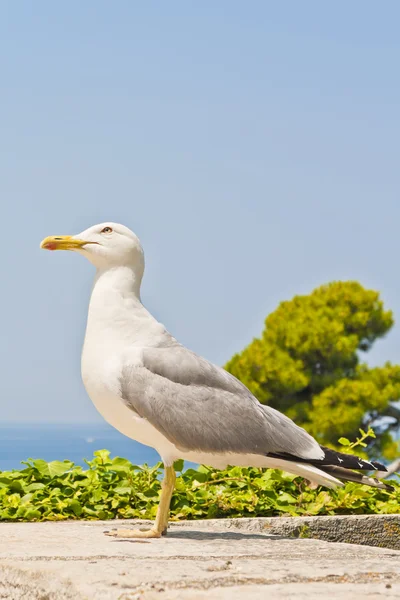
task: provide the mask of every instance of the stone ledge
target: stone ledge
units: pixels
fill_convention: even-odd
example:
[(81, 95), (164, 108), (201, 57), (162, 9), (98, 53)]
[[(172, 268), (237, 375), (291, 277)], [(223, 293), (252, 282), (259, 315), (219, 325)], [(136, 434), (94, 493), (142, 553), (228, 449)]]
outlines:
[[(223, 520), (225, 527), (242, 530), (268, 533), (284, 537), (305, 538), (319, 539), (324, 541), (348, 543), (400, 550), (400, 514), (395, 515), (355, 515), (300, 517), (243, 518)], [(191, 521), (185, 522), (185, 526), (201, 527), (201, 523), (212, 523), (214, 527), (218, 527), (219, 519), (209, 521)], [(179, 527), (181, 523), (171, 523), (171, 527)]]
[[(400, 552), (386, 548), (329, 542), (310, 538), (298, 539), (310, 530), (332, 536), (335, 529), (328, 521), (342, 522), (336, 529), (360, 532), (358, 542), (371, 531), (383, 531), (385, 522), (398, 525), (399, 516), (358, 517), (315, 517), (308, 519), (243, 519), (196, 521), (172, 523), (167, 537), (154, 540), (115, 539), (104, 535), (104, 529), (131, 527), (134, 521), (77, 521), (34, 523), (1, 523), (2, 542), (0, 548), (0, 596), (14, 600), (73, 600), (203, 600), (238, 600), (242, 598), (278, 600), (285, 598), (300, 600), (319, 600), (323, 594), (330, 598), (351, 600), (360, 596), (370, 599), (400, 597)], [(316, 529), (318, 521), (326, 524)], [(377, 533), (372, 536), (379, 543)]]

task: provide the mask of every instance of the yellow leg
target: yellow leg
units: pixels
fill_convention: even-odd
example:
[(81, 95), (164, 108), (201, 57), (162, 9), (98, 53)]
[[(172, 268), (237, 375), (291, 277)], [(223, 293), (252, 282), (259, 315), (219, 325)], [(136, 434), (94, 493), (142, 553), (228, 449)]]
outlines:
[(106, 532), (106, 535), (121, 538), (158, 538), (166, 534), (168, 523), (170, 504), (175, 484), (176, 477), (174, 467), (165, 467), (165, 476), (162, 483), (162, 487), (161, 496), (154, 525), (149, 529), (117, 529)]

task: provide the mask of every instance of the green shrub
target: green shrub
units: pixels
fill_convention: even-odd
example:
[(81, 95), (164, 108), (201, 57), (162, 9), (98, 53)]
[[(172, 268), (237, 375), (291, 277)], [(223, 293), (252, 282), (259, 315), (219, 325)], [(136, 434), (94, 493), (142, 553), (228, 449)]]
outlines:
[[(108, 450), (98, 450), (86, 469), (67, 461), (55, 461), (48, 463), (42, 460), (28, 459), (22, 471), (0, 472), (0, 521), (37, 521), (75, 519), (154, 518), (161, 490), (160, 479), (162, 463), (153, 467), (132, 465), (127, 459), (117, 457), (111, 458)], [(350, 483), (338, 490), (309, 489), (303, 479), (280, 471), (233, 467), (221, 472), (205, 467), (183, 471), (183, 460), (175, 463), (178, 476), (171, 507), (171, 520), (234, 517), (354, 514), (383, 514), (398, 513), (400, 508), (400, 483), (394, 482), (395, 491), (390, 493), (377, 489)]]

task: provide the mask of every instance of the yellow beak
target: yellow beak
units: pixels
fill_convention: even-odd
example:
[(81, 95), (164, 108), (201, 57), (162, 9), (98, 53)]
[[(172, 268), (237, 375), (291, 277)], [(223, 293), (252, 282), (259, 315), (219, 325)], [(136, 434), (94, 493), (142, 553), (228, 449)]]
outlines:
[(49, 236), (44, 239), (40, 244), (40, 248), (50, 250), (76, 250), (87, 244), (94, 243), (97, 242), (90, 242), (78, 239), (71, 236)]

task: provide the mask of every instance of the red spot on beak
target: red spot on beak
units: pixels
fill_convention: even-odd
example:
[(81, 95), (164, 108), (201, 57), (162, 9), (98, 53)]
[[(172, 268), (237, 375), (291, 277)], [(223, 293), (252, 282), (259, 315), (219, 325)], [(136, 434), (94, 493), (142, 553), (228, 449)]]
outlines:
[(44, 248), (48, 250), (56, 250), (57, 246), (56, 243), (52, 242), (49, 242), (45, 244)]

